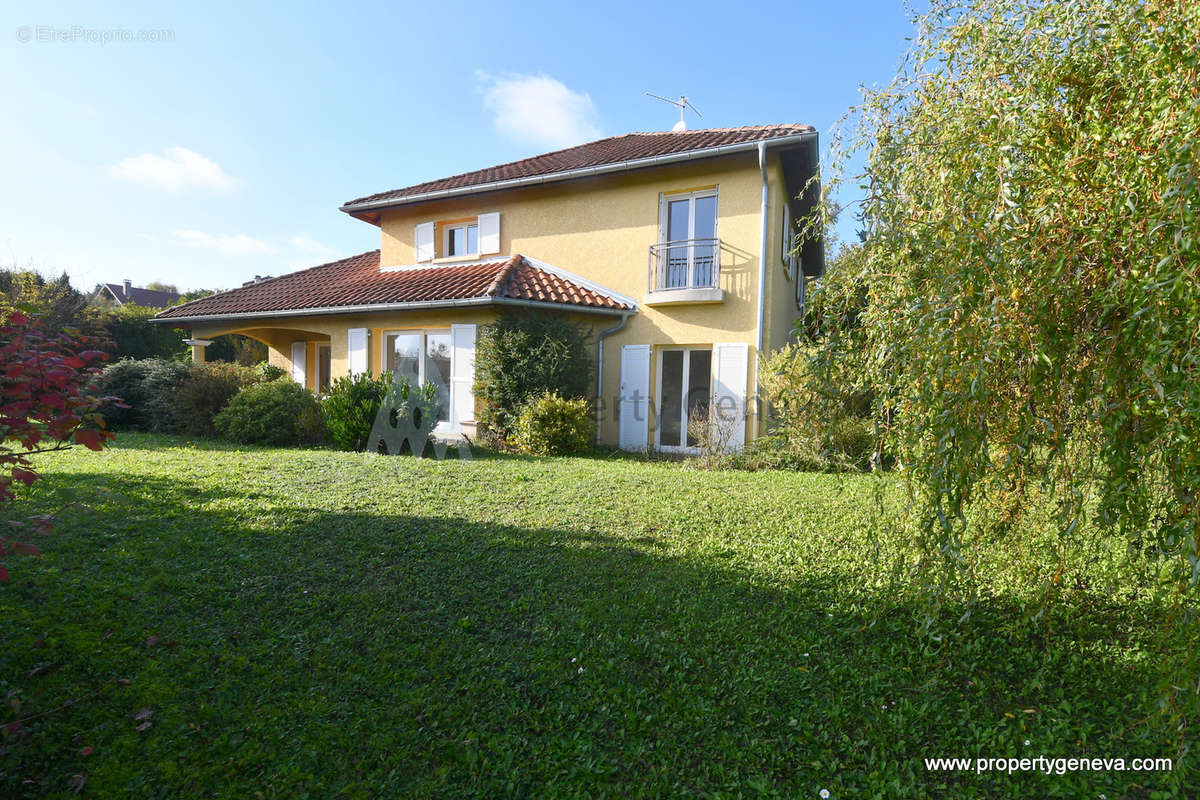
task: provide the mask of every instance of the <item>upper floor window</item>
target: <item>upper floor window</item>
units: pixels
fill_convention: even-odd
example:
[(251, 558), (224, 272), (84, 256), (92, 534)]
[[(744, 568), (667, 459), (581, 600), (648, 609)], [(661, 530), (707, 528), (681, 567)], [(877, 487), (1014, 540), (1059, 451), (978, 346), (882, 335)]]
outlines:
[(443, 227), (443, 240), (442, 257), (453, 257), (479, 254), (478, 236), (479, 230), (477, 222), (447, 225)]
[(488, 212), (473, 218), (441, 221), (428, 221), (417, 223), (414, 228), (413, 243), (413, 260), (418, 263), (432, 261), (438, 258), (463, 259), (500, 253), (500, 212)]
[(717, 189), (690, 192), (664, 195), (662, 201), (660, 227), (663, 239), (658, 249), (657, 272), (654, 289), (717, 287), (717, 257), (720, 247), (717, 237)]

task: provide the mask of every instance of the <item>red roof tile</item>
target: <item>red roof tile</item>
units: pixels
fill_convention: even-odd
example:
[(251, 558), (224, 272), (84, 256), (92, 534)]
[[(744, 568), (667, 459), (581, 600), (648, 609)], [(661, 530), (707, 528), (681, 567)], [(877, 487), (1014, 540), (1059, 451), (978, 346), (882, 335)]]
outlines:
[(578, 169), (618, 164), (625, 162), (787, 137), (816, 131), (812, 126), (794, 124), (671, 132), (632, 133), (605, 139), (517, 161), (359, 198), (345, 203), (341, 209), (352, 212), (363, 206), (385, 205), (390, 201), (403, 202), (405, 198), (436, 192), (480, 186), (497, 182), (552, 175)]
[(380, 271), (380, 251), (376, 250), (205, 297), (160, 312), (155, 319), (191, 319), (199, 317), (296, 312), (317, 309), (352, 309), (357, 307), (462, 300), (502, 303), (509, 299), (578, 306), (582, 309), (632, 310), (633, 306), (614, 293), (579, 283), (545, 265), (532, 263), (522, 255), (479, 263), (405, 267), (389, 271)]

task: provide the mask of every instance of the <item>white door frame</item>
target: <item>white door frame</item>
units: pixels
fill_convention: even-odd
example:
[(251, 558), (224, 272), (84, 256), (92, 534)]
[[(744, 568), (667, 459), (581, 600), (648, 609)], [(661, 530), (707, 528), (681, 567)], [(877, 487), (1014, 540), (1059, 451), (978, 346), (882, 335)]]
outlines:
[[(655, 448), (661, 452), (695, 454), (699, 452), (699, 446), (687, 446), (688, 405), (690, 374), (691, 352), (696, 351), (713, 353), (713, 347), (709, 345), (686, 346), (664, 345), (657, 348), (655, 389)], [(664, 398), (662, 386), (663, 370), (663, 356), (668, 351), (680, 351), (684, 352), (681, 391), (681, 405), (682, 445), (661, 445), (661, 435), (662, 405)], [(714, 380), (713, 372), (715, 360), (710, 356), (710, 372), (709, 376), (710, 396)]]
[[(710, 197), (714, 198), (714, 223), (713, 238), (719, 238), (720, 201), (719, 196), (719, 186), (708, 189), (661, 194), (660, 215), (660, 242), (695, 240), (695, 221), (696, 199)], [(684, 200), (688, 201), (688, 229), (684, 240), (671, 240), (669, 232), (669, 213), (670, 203)], [(688, 260), (686, 276), (686, 287), (695, 287), (695, 245), (688, 248)]]
[[(388, 371), (388, 337), (392, 335), (416, 335), (420, 337), (420, 346), (418, 360), (418, 386), (427, 382), (426, 371), (426, 358), (427, 338), (429, 334), (444, 334), (451, 337), (451, 362), (450, 369), (451, 375), (447, 380), (447, 389), (451, 392), (450, 403), (453, 403), (454, 348), (452, 331), (448, 328), (432, 328), (430, 329), (386, 329), (382, 331), (380, 351), (381, 359), (381, 374)], [(461, 429), (454, 418), (454, 411), (452, 407), (447, 409), (447, 420), (438, 421), (432, 432), (440, 434), (459, 433)]]

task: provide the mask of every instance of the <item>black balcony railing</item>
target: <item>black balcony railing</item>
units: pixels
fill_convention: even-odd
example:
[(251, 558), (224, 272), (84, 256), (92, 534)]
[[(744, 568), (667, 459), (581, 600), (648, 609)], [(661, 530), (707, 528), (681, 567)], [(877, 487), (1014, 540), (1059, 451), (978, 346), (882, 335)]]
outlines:
[(721, 243), (718, 238), (659, 242), (649, 247), (649, 286), (651, 291), (678, 289), (719, 288), (720, 253)]

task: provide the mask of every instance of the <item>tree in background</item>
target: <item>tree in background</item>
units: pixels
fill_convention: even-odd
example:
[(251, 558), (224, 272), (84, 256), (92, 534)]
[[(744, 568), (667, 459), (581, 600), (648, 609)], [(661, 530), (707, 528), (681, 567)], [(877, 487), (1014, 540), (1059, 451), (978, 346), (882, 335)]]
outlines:
[(183, 360), (188, 358), (190, 350), (184, 341), (186, 331), (150, 321), (161, 309), (140, 306), (129, 303), (122, 306), (101, 311), (93, 311), (92, 315), (95, 325), (105, 330), (114, 343), (114, 357), (139, 359), (152, 358)]
[[(816, 375), (836, 376), (838, 360), (857, 359), (881, 402), (896, 410), (886, 435), (905, 468), (914, 508), (917, 582), (929, 589), (929, 626), (939, 627), (937, 608), (948, 595), (973, 598), (982, 554), (1017, 537), (1042, 600), (1028, 610), (1030, 620), (1051, 620), (1054, 600), (1073, 579), (1063, 573), (1063, 551), (1086, 546), (1117, 553), (1137, 579), (1121, 586), (1166, 601), (1162, 717), (1181, 738), (1200, 702), (1200, 271), (1200, 4), (1135, 0), (1083, 0), (1073, 3), (979, 0), (953, 4), (934, 0), (899, 76), (885, 89), (866, 92), (852, 149), (866, 154), (864, 219), (863, 269), (854, 276), (863, 290), (862, 337), (829, 336), (814, 357)], [(1050, 506), (1050, 523), (1032, 523), (1030, 515)], [(837, 293), (845, 306), (859, 294), (844, 288)]]
[(84, 313), (88, 303), (88, 297), (73, 288), (66, 273), (50, 281), (34, 270), (0, 270), (0, 310), (11, 310), (25, 307), (37, 309), (41, 323), (47, 330), (60, 330), (66, 328), (86, 329), (88, 324)]

